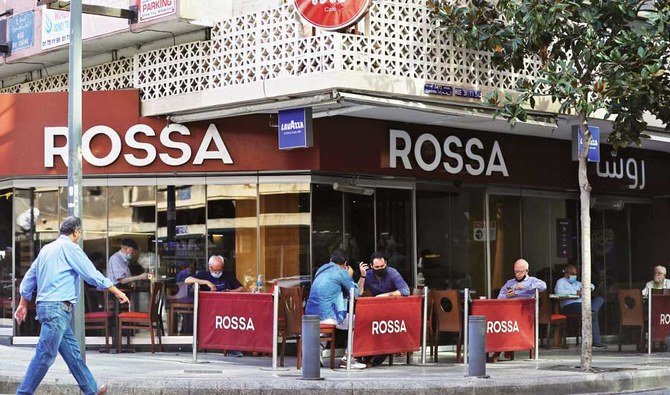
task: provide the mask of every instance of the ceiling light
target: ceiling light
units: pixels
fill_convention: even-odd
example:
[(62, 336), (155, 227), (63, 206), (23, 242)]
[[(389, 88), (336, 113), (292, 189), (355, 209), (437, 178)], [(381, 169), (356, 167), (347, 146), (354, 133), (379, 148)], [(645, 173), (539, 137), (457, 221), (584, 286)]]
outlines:
[(353, 185), (334, 183), (333, 186), (333, 190), (348, 193), (356, 194), (361, 195), (370, 196), (374, 194), (374, 188), (369, 188)]

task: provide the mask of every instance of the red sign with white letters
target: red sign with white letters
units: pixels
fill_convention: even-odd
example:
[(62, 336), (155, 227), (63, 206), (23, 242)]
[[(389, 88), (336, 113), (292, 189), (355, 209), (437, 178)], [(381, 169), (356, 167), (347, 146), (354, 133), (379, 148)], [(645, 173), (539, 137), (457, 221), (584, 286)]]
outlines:
[(535, 348), (535, 298), (516, 298), (514, 299), (473, 300), (471, 316), (486, 316), (486, 352), (529, 350)]
[(364, 356), (418, 351), (420, 347), (422, 320), (422, 296), (409, 296), (407, 297), (388, 297), (384, 298), (364, 297), (357, 299), (355, 308), (353, 354), (356, 357)]
[(345, 28), (352, 25), (358, 21), (367, 11), (373, 0), (294, 0), (296, 8), (303, 18), (313, 25), (326, 30), (337, 30)]
[(670, 295), (659, 295), (653, 294), (652, 299), (651, 323), (652, 327), (651, 335), (653, 341), (664, 342), (666, 337), (670, 335)]
[(197, 335), (198, 348), (203, 349), (237, 350), (241, 351), (272, 352), (273, 346), (273, 318), (274, 306), (273, 295), (269, 293), (241, 293), (219, 292), (199, 292)]

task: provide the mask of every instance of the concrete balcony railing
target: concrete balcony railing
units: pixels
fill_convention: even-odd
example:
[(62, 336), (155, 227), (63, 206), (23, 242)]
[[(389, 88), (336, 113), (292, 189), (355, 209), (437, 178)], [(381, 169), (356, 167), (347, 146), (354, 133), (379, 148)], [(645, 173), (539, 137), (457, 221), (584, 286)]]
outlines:
[[(219, 22), (212, 29), (210, 40), (178, 45), (135, 55), (132, 60), (122, 60), (84, 70), (85, 89), (108, 89), (139, 88), (143, 102), (143, 115), (177, 114), (207, 109), (270, 101), (280, 98), (302, 96), (334, 89), (392, 97), (428, 98), (423, 86), (428, 82), (485, 92), (493, 88), (514, 89), (519, 78), (537, 76), (540, 64), (529, 61), (524, 70), (499, 72), (492, 69), (490, 54), (468, 50), (453, 44), (450, 39), (433, 26), (424, 0), (375, 0), (366, 18), (358, 24), (358, 33), (317, 32), (302, 22), (292, 3)], [(67, 74), (6, 88), (5, 92), (28, 92), (67, 89)], [(480, 103), (480, 98), (453, 96), (430, 99)]]

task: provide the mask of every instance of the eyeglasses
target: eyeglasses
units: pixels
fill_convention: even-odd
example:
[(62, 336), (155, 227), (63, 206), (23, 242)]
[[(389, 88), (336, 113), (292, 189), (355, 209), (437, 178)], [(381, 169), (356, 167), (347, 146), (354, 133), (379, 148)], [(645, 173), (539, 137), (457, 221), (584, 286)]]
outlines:
[(664, 275), (667, 273), (658, 272), (654, 272), (654, 275)]
[(526, 270), (514, 270), (514, 271), (515, 274), (520, 273), (524, 273), (528, 271)]

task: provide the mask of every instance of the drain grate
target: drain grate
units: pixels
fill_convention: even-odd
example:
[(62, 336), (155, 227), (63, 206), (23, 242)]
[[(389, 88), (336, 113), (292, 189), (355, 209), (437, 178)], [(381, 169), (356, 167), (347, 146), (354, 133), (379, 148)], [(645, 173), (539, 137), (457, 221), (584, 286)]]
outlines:
[(193, 374), (221, 374), (224, 372), (221, 370), (213, 370), (197, 369), (193, 369), (191, 370), (184, 370), (184, 373)]

